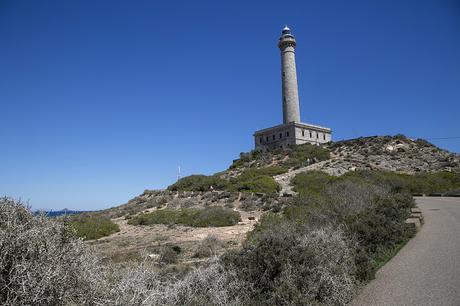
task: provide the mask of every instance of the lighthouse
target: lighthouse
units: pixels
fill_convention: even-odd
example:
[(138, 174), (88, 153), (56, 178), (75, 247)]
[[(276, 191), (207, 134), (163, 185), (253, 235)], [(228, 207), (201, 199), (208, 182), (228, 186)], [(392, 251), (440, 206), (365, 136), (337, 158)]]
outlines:
[(296, 41), (289, 28), (286, 26), (282, 29), (282, 33), (278, 43), (278, 46), (281, 52), (281, 66), (282, 88), (283, 123), (286, 124), (292, 122), (300, 122), (300, 111), (298, 91), (297, 77), (295, 57), (295, 53)]
[(300, 107), (298, 89), (295, 51), (297, 44), (296, 40), (289, 27), (285, 26), (282, 30), (281, 35), (278, 41), (278, 46), (281, 56), (281, 83), (283, 123), (278, 125), (261, 130), (255, 131), (254, 135), (255, 150), (264, 150), (278, 148), (285, 148), (289, 146), (308, 143), (317, 145), (332, 141), (332, 130), (329, 128), (301, 122), (300, 113)]

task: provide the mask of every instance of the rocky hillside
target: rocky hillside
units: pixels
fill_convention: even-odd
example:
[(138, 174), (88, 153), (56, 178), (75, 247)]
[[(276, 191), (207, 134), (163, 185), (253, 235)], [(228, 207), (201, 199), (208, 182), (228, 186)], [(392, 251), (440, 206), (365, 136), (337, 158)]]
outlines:
[(382, 136), (366, 137), (332, 143), (327, 146), (331, 153), (330, 159), (328, 161), (312, 166), (313, 169), (320, 170), (332, 175), (340, 175), (347, 172), (360, 169), (371, 170), (382, 170), (410, 174), (415, 174), (423, 172), (455, 171), (460, 173), (460, 155), (443, 150), (424, 140), (413, 140), (401, 135), (392, 137), (388, 136)]
[[(156, 254), (165, 246), (176, 245), (183, 249), (182, 261), (193, 262), (197, 246), (208, 234), (221, 240), (221, 250), (238, 246), (244, 239), (246, 233), (251, 230), (265, 211), (280, 212), (292, 202), (294, 178), (299, 174), (310, 171), (321, 171), (333, 176), (342, 176), (348, 172), (362, 170), (381, 170), (409, 174), (420, 174), (417, 184), (422, 181), (428, 184), (435, 183), (443, 187), (445, 192), (460, 187), (459, 174), (452, 178), (443, 178), (444, 172), (429, 181), (424, 174), (443, 171), (460, 173), (460, 156), (438, 148), (423, 140), (412, 140), (403, 136), (376, 136), (336, 142), (322, 146), (304, 145), (264, 152), (255, 152), (241, 153), (239, 159), (235, 160), (227, 170), (209, 176), (201, 175), (194, 175), (183, 178), (165, 190), (147, 190), (125, 204), (105, 210), (82, 214), (103, 218), (109, 218), (119, 226), (120, 231), (108, 237), (94, 242), (102, 254), (106, 257), (122, 261), (128, 258), (138, 258), (144, 249)], [(151, 213), (171, 210), (206, 209), (212, 207), (222, 207), (236, 212), (241, 215), (241, 221), (232, 226), (201, 228), (188, 227), (183, 225), (159, 224), (143, 227), (129, 224), (130, 219)], [(328, 178), (323, 182), (320, 175), (316, 178), (321, 180), (308, 183), (322, 182), (325, 186)], [(359, 172), (349, 174), (360, 176)]]
[(197, 191), (180, 191), (158, 190), (145, 190), (143, 193), (130, 200), (125, 204), (96, 212), (91, 212), (90, 215), (99, 214), (112, 219), (122, 217), (129, 219), (130, 217), (140, 213), (152, 210), (167, 208), (171, 209), (192, 208), (201, 208), (217, 206), (235, 209), (241, 211), (268, 210), (279, 210), (284, 201), (276, 196), (257, 193), (231, 192), (225, 191), (209, 191), (205, 192)]
[[(138, 213), (142, 209), (157, 207), (179, 208), (213, 206), (213, 205), (229, 207), (237, 206), (243, 210), (262, 209), (266, 210), (278, 206), (280, 201), (276, 194), (292, 193), (290, 182), (295, 175), (307, 171), (323, 171), (330, 175), (339, 176), (351, 171), (364, 170), (379, 170), (410, 174), (437, 172), (443, 171), (460, 172), (460, 155), (443, 150), (424, 140), (419, 139), (413, 140), (402, 135), (394, 136), (373, 136), (335, 142), (323, 146), (303, 145), (283, 150), (279, 149), (266, 152), (255, 152), (241, 153), (239, 159), (234, 160), (229, 169), (211, 176), (192, 176), (184, 178), (164, 191), (147, 190), (127, 203), (109, 210), (111, 216), (121, 216)], [(270, 178), (278, 183), (278, 189), (265, 182)], [(272, 188), (273, 193), (267, 192), (267, 185)]]
[(228, 170), (219, 174), (223, 178), (234, 178), (251, 169), (265, 168), (274, 166), (285, 168), (286, 172), (277, 174), (273, 177), (280, 187), (279, 194), (293, 194), (291, 181), (297, 174), (308, 171), (321, 171), (334, 176), (340, 176), (350, 171), (363, 170), (378, 170), (409, 174), (430, 173), (444, 171), (460, 172), (460, 155), (443, 150), (422, 139), (413, 140), (402, 135), (395, 136), (381, 136), (363, 137), (355, 139), (333, 142), (322, 146), (302, 145), (282, 150), (278, 149), (266, 152), (258, 152), (240, 153), (240, 159), (235, 160)]

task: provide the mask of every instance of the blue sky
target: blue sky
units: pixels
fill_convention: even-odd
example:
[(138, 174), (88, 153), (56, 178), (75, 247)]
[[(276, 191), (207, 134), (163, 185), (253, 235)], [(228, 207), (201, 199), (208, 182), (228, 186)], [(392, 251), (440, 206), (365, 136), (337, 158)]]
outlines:
[[(16, 1), (0, 0), (0, 112), (2, 119), (0, 134), (0, 194), (23, 199), (36, 208), (98, 209), (121, 204), (146, 189), (164, 188), (175, 181), (179, 164), (183, 175), (198, 173), (210, 174), (225, 169), (240, 152), (252, 150), (252, 131), (281, 123), (282, 119), (279, 51), (276, 45), (282, 27), (288, 23), (297, 39), (297, 66), (302, 119), (306, 122), (332, 127), (335, 140), (365, 136), (403, 133), (411, 137), (431, 138), (460, 136), (460, 5), (458, 1), (265, 1), (47, 1)], [(460, 139), (431, 141), (443, 148), (460, 152)]]

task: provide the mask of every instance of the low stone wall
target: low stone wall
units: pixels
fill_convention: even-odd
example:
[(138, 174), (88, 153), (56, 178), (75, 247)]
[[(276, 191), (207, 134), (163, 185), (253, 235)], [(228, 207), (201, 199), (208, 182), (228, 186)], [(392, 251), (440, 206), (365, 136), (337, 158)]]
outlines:
[(411, 209), (411, 214), (409, 218), (405, 221), (406, 224), (410, 224), (414, 226), (417, 232), (420, 230), (424, 222), (423, 215), (421, 209), (417, 207)]

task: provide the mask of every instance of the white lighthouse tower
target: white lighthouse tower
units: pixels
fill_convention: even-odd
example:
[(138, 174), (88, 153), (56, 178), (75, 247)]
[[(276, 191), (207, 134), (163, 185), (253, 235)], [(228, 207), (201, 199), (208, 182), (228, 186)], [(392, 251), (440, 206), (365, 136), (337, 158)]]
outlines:
[(281, 54), (282, 101), (283, 119), (283, 124), (257, 131), (254, 133), (255, 149), (265, 150), (271, 148), (283, 148), (289, 145), (294, 145), (308, 143), (315, 144), (326, 143), (331, 141), (332, 130), (328, 128), (310, 124), (302, 123), (300, 116), (300, 110), (295, 55), (296, 41), (289, 28), (285, 26), (279, 39), (278, 44)]
[(279, 40), (278, 46), (281, 52), (281, 61), (282, 83), (282, 94), (283, 116), (283, 123), (286, 124), (292, 122), (300, 122), (300, 112), (298, 92), (297, 75), (296, 69), (295, 54), (296, 41), (289, 28), (285, 26), (282, 31), (282, 34)]

